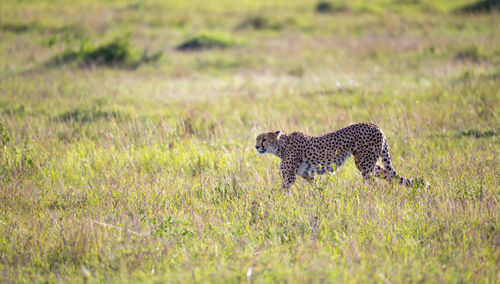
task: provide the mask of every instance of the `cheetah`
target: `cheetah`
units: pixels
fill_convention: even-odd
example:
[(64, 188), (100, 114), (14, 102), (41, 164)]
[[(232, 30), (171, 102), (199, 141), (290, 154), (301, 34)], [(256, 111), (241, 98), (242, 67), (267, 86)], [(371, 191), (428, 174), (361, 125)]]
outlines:
[[(283, 179), (282, 190), (288, 191), (295, 181), (297, 174), (309, 182), (314, 180), (316, 174), (335, 173), (352, 154), (354, 157), (356, 166), (360, 171), (364, 180), (370, 180), (372, 176), (378, 177), (388, 181), (394, 181), (407, 187), (429, 185), (421, 179), (410, 179), (399, 176), (392, 167), (387, 144), (383, 131), (376, 125), (372, 123), (357, 123), (327, 134), (315, 137), (298, 132), (287, 134), (280, 131), (263, 133), (256, 137), (256, 150), (261, 154), (269, 153), (281, 158), (280, 171)], [(384, 168), (376, 163), (381, 156)]]

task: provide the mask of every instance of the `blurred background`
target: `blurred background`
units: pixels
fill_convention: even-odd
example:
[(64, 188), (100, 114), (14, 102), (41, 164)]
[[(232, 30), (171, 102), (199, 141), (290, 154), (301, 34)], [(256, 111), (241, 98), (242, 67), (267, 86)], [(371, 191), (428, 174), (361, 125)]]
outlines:
[[(498, 0), (471, 1), (384, 0), (376, 1), (223, 1), (80, 1), (3, 1), (0, 5), (2, 97), (0, 103), (4, 109), (15, 110), (20, 107), (25, 110), (50, 109), (62, 116), (81, 111), (71, 107), (77, 102), (90, 108), (108, 108), (101, 113), (164, 114), (158, 107), (167, 101), (191, 98), (201, 99), (222, 96), (277, 95), (290, 92), (307, 96), (321, 94), (345, 94), (358, 97), (345, 103), (352, 106), (365, 99), (357, 96), (360, 90), (368, 90), (372, 93), (399, 92), (398, 98), (403, 99), (411, 90), (426, 88), (442, 78), (467, 76), (477, 71), (496, 72), (500, 55), (499, 47)], [(361, 111), (355, 120), (372, 119), (378, 116)], [(341, 111), (337, 118), (343, 123), (349, 120)], [(383, 102), (389, 97), (375, 96), (377, 101)], [(307, 129), (314, 126), (301, 124), (300, 128)], [(247, 119), (248, 115), (240, 114), (240, 119)], [(348, 96), (341, 96), (340, 103)]]

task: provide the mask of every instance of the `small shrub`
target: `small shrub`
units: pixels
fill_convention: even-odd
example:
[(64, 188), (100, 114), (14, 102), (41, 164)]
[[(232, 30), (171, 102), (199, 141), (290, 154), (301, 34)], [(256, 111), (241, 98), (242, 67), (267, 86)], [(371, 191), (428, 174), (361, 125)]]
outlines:
[(140, 51), (132, 47), (129, 36), (116, 38), (105, 44), (95, 47), (87, 40), (81, 41), (79, 51), (68, 50), (48, 61), (46, 65), (55, 66), (62, 64), (74, 62), (82, 63), (88, 65), (94, 64), (99, 65), (113, 66), (130, 67), (135, 68), (142, 64), (158, 61), (162, 57), (162, 52), (155, 53), (151, 55), (148, 54), (147, 50), (142, 51), (142, 56)]
[(345, 12), (349, 11), (349, 7), (345, 4), (344, 3), (334, 4), (329, 2), (325, 2), (321, 1), (316, 4), (315, 11), (318, 13), (338, 13)]
[(282, 30), (283, 28), (283, 24), (271, 20), (265, 17), (261, 16), (253, 16), (244, 20), (238, 27), (240, 29), (244, 29), (265, 30)]
[(125, 63), (130, 57), (133, 52), (131, 48), (130, 42), (128, 37), (123, 37), (121, 38), (117, 38), (108, 43), (87, 52), (84, 49), (83, 58), (86, 62), (92, 63), (105, 64)]
[(0, 141), (1, 145), (6, 145), (9, 141), (10, 143), (10, 136), (8, 131), (5, 126), (1, 123), (0, 124)]
[(462, 50), (458, 51), (455, 57), (456, 59), (461, 60), (480, 61), (480, 60), (485, 58), (485, 56), (483, 52), (475, 45), (472, 45)]
[(326, 2), (319, 2), (316, 6), (315, 10), (319, 13), (328, 13), (332, 11), (332, 5), (330, 3)]
[(394, 1), (395, 3), (400, 4), (406, 4), (413, 5), (422, 4), (422, 0), (398, 0)]
[(458, 12), (471, 13), (487, 13), (497, 10), (495, 11), (500, 11), (500, 0), (485, 0), (481, 1), (478, 1), (478, 2), (466, 5), (458, 9)]
[(127, 8), (131, 10), (139, 10), (144, 6), (143, 3), (139, 2), (135, 2), (137, 3), (131, 3), (127, 5)]
[(288, 74), (292, 76), (301, 77), (304, 75), (305, 71), (303, 67), (299, 65), (292, 67), (289, 71), (288, 69)]
[(236, 45), (236, 41), (229, 36), (220, 34), (210, 33), (204, 33), (197, 36), (191, 38), (186, 41), (178, 46), (177, 49), (182, 51), (197, 50), (209, 49), (218, 48), (227, 48)]
[(7, 115), (12, 116), (24, 117), (26, 115), (27, 111), (24, 105), (16, 103), (16, 104), (13, 105), (3, 109), (0, 113), (3, 114)]

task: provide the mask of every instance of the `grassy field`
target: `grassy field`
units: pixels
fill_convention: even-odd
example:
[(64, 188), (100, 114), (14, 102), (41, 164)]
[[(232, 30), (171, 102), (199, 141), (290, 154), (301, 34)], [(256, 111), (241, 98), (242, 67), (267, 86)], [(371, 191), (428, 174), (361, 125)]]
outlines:
[[(500, 14), (494, 0), (477, 4), (474, 0), (446, 1), (415, 0), (335, 1), (318, 8), (317, 1), (210, 0), (198, 1), (8, 1), (0, 1), (0, 282), (320, 282), (392, 282), (497, 283), (500, 279), (500, 114)], [(375, 121), (385, 132), (396, 171), (407, 177), (424, 177), (432, 185), (427, 189), (411, 189), (379, 181), (365, 185), (351, 159), (336, 176), (322, 176), (312, 184), (298, 180), (288, 196), (279, 190), (278, 158), (256, 154), (254, 136), (267, 130), (298, 131), (318, 135), (361, 121)]]

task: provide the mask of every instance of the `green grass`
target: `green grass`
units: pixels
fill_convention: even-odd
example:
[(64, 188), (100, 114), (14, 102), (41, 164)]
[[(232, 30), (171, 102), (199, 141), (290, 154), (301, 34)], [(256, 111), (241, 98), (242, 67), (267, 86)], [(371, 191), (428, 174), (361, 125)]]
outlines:
[[(462, 7), (471, 7), (478, 1), (331, 1), (333, 6), (349, 8), (329, 13), (316, 13), (317, 1), (213, 1), (12, 1), (0, 1), (0, 282), (359, 282), (449, 282), (497, 283), (499, 278), (500, 240), (499, 172), (500, 38), (500, 16), (494, 11), (464, 13)], [(365, 185), (351, 159), (335, 176), (323, 176), (313, 184), (298, 180), (288, 196), (280, 191), (279, 161), (271, 156), (259, 156), (254, 149), (256, 133), (273, 130), (298, 131), (318, 135), (361, 121), (374, 121), (384, 130), (395, 169), (405, 177), (424, 177), (432, 185), (427, 189), (410, 189), (378, 181)], [(207, 38), (224, 46), (188, 51), (178, 50), (178, 46), (191, 39)], [(72, 60), (61, 60), (63, 55), (72, 53)]]

